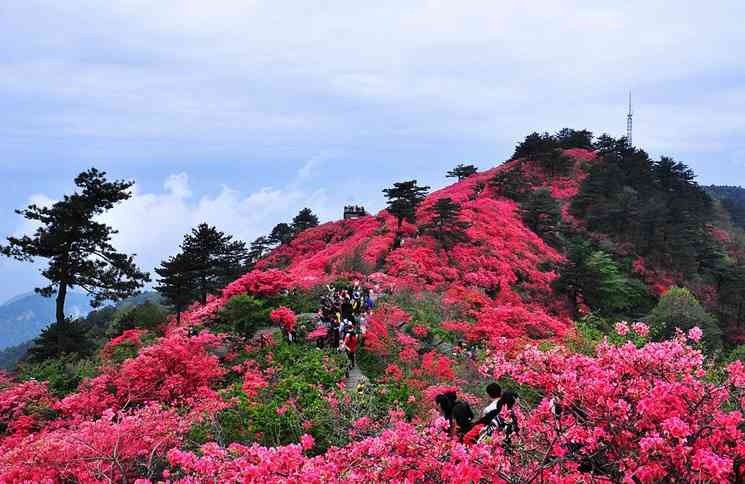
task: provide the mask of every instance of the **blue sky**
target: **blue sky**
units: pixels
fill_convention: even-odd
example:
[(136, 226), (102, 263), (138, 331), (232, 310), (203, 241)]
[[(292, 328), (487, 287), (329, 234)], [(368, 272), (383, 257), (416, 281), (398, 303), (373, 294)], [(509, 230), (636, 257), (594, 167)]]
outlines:
[[(743, 2), (562, 2), (462, 1), (299, 2), (251, 0), (176, 1), (6, 0), (0, 3), (0, 168), (0, 234), (17, 233), (29, 229), (11, 212), (32, 200), (49, 201), (70, 190), (75, 174), (93, 165), (117, 177), (137, 180), (135, 197), (107, 217), (120, 231), (116, 244), (137, 255), (146, 270), (174, 252), (187, 229), (204, 220), (249, 241), (308, 205), (325, 220), (339, 217), (343, 203), (362, 203), (374, 209), (383, 207), (381, 189), (396, 181), (415, 177), (433, 186), (445, 185), (444, 172), (463, 160), (487, 169), (507, 158), (518, 140), (533, 130), (552, 131), (567, 126), (620, 135), (625, 131), (626, 92), (632, 88), (635, 101), (635, 143), (656, 156), (664, 153), (692, 165), (702, 183), (745, 184), (745, 57), (740, 46), (745, 45)], [(0, 259), (0, 301), (27, 290), (39, 281), (32, 268)]]

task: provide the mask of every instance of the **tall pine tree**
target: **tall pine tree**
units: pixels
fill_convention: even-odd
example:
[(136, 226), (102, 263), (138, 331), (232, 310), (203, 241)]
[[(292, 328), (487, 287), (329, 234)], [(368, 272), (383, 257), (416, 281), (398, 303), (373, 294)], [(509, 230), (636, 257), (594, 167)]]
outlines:
[(261, 236), (256, 239), (250, 244), (250, 249), (248, 255), (248, 261), (250, 268), (254, 265), (271, 251), (272, 244), (268, 237), (264, 236)]
[(131, 197), (130, 189), (134, 183), (130, 181), (107, 181), (105, 173), (93, 168), (78, 175), (74, 182), (79, 190), (48, 207), (41, 207), (34, 204), (16, 212), (28, 220), (40, 225), (32, 236), (8, 237), (8, 246), (0, 246), (0, 253), (18, 260), (31, 262), (38, 258), (48, 259), (47, 267), (40, 274), (50, 282), (47, 286), (35, 290), (43, 296), (50, 297), (56, 293), (56, 321), (60, 326), (65, 324), (65, 302), (68, 289), (79, 288), (93, 296), (93, 305), (97, 306), (107, 300), (120, 300), (137, 292), (149, 279), (148, 273), (142, 273), (135, 264), (132, 256), (117, 251), (111, 243), (111, 236), (117, 233), (113, 228), (94, 219), (119, 203)]
[(416, 179), (408, 181), (394, 183), (393, 188), (384, 189), (383, 192), (387, 198), (388, 210), (398, 220), (398, 227), (398, 232), (404, 220), (412, 223), (416, 223), (416, 210), (418, 206), (425, 198), (430, 186), (419, 186)]
[(196, 297), (195, 273), (187, 257), (182, 252), (161, 262), (160, 266), (154, 270), (160, 277), (158, 284), (155, 288), (164, 298), (167, 304), (172, 306), (177, 315), (177, 321), (180, 322), (181, 314)]
[(289, 224), (283, 222), (276, 225), (275, 226), (268, 237), (268, 239), (271, 244), (276, 246), (283, 245), (290, 242), (294, 236), (294, 231), (293, 227)]
[(550, 243), (556, 246), (560, 241), (559, 227), (561, 220), (560, 204), (552, 197), (550, 189), (544, 188), (533, 191), (522, 206), (521, 212), (523, 220), (528, 227)]
[(304, 208), (292, 219), (292, 229), (295, 236), (307, 229), (315, 227), (319, 225), (319, 220), (317, 216), (308, 208)]
[(218, 290), (241, 274), (244, 269), (248, 255), (248, 251), (244, 242), (233, 240), (233, 237), (203, 223), (198, 226), (185, 236), (182, 249), (186, 262), (192, 269), (199, 299), (202, 304), (206, 303), (207, 296), (218, 292)]

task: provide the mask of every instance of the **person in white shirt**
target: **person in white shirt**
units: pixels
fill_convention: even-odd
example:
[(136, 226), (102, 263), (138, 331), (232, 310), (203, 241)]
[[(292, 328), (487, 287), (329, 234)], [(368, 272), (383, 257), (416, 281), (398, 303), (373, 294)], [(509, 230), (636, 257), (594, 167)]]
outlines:
[(482, 412), (482, 416), (485, 417), (492, 411), (496, 410), (498, 404), (501, 397), (502, 391), (500, 385), (494, 382), (488, 385), (486, 389), (488, 395), (492, 398), (492, 402), (484, 408)]

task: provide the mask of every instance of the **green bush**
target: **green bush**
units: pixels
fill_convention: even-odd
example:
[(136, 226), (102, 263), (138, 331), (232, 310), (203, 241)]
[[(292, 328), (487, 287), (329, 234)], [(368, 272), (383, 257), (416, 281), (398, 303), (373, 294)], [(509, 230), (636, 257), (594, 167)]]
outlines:
[(87, 329), (81, 320), (65, 320), (62, 324), (54, 323), (42, 330), (41, 334), (35, 339), (26, 356), (26, 362), (37, 363), (64, 355), (75, 355), (79, 358), (91, 356), (94, 352), (95, 346), (87, 335)]
[(258, 298), (248, 295), (239, 295), (231, 298), (220, 311), (217, 317), (217, 330), (222, 331), (231, 332), (240, 334), (246, 337), (250, 337), (259, 329), (263, 327), (269, 326), (270, 322), (269, 316), (271, 309), (266, 302)]
[(293, 310), (296, 314), (311, 313), (315, 313), (318, 309), (320, 299), (325, 294), (326, 290), (324, 286), (316, 286), (307, 290), (294, 289), (283, 295), (273, 297), (268, 300), (269, 305), (273, 307), (286, 306)]
[(80, 360), (74, 355), (63, 355), (57, 358), (50, 359), (37, 363), (27, 363), (19, 365), (18, 371), (20, 379), (25, 380), (34, 379), (40, 381), (47, 381), (50, 391), (61, 398), (75, 391), (83, 378), (89, 378), (95, 376), (97, 366), (94, 360), (86, 359)]
[(745, 363), (745, 344), (739, 345), (733, 348), (727, 355), (725, 362), (730, 363), (738, 360)]
[(722, 333), (715, 318), (706, 311), (693, 294), (687, 288), (672, 287), (662, 297), (647, 319), (650, 326), (652, 338), (656, 340), (667, 339), (675, 335), (676, 328), (686, 331), (697, 325), (703, 332), (703, 342), (705, 349), (709, 352), (721, 351), (722, 345), (721, 337)]
[(127, 306), (117, 311), (108, 328), (107, 333), (108, 337), (114, 337), (129, 329), (145, 329), (152, 330), (164, 322), (169, 314), (165, 307), (147, 300), (142, 304), (134, 306)]
[[(227, 445), (234, 442), (244, 443), (257, 442), (263, 445), (277, 446), (297, 442), (301, 434), (310, 433), (316, 440), (316, 450), (323, 450), (332, 444), (333, 426), (337, 424), (331, 408), (325, 397), (327, 393), (336, 391), (336, 385), (345, 377), (347, 360), (345, 356), (336, 352), (325, 351), (306, 344), (282, 342), (278, 346), (260, 349), (256, 354), (243, 354), (239, 361), (245, 358), (255, 359), (263, 367), (267, 366), (271, 355), (271, 366), (275, 371), (270, 385), (255, 400), (251, 400), (243, 393), (240, 382), (233, 383), (224, 398), (233, 399), (238, 403), (218, 414), (215, 424), (205, 423), (194, 426), (189, 437), (198, 444), (211, 440), (216, 440)], [(306, 422), (313, 424), (311, 429), (304, 427)]]

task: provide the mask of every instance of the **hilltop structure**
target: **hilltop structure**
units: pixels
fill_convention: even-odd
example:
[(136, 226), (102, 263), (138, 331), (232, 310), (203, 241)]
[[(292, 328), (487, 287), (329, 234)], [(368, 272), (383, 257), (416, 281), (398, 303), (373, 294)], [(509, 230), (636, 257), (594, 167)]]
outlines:
[(367, 216), (368, 214), (363, 206), (355, 205), (347, 205), (349, 206), (344, 206), (344, 210), (343, 215), (344, 220), (353, 220), (361, 218)]

